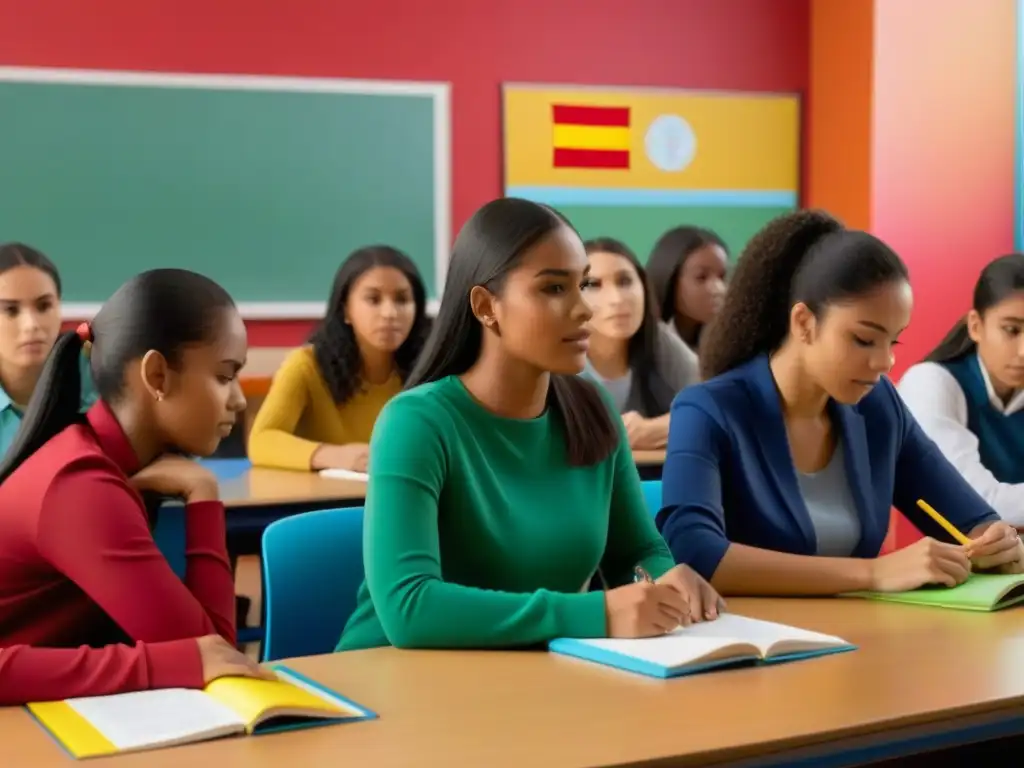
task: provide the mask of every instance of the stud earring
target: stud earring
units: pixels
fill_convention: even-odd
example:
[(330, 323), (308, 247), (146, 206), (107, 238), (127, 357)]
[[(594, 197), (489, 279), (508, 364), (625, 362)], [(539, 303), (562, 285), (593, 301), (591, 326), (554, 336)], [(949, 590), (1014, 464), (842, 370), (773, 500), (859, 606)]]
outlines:
[(155, 392), (155, 396), (157, 401), (163, 401), (164, 397), (164, 395), (163, 391), (159, 390)]

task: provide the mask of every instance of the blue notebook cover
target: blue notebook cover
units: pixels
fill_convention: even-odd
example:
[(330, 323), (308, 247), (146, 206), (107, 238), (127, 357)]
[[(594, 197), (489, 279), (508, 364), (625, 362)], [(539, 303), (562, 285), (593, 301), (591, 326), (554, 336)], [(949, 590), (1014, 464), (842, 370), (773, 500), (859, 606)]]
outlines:
[[(664, 679), (689, 675), (725, 668), (782, 663), (855, 650), (856, 646), (839, 638), (777, 624), (724, 614), (720, 619), (679, 630), (666, 636), (626, 641), (598, 641), (559, 637), (548, 644), (549, 651), (656, 678)], [(693, 660), (672, 665), (643, 656), (644, 644), (657, 643), (663, 648), (666, 642), (679, 642), (679, 656), (693, 656), (686, 647), (687, 636), (708, 647), (708, 641), (719, 645), (724, 653), (715, 652), (713, 646)], [(817, 646), (771, 654), (765, 657), (761, 651), (753, 652), (752, 645), (769, 646), (773, 643), (784, 642), (793, 645), (802, 641)], [(728, 654), (728, 646), (736, 646), (736, 655)]]

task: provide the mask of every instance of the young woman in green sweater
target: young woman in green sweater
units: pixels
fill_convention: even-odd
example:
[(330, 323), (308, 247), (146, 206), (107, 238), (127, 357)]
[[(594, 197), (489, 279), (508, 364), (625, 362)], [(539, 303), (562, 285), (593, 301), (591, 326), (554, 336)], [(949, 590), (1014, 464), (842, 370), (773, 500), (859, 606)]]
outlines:
[[(439, 314), (425, 348), (402, 393), (388, 403), (378, 418), (370, 445), (370, 476), (364, 524), (365, 581), (338, 647), (339, 651), (388, 645), (407, 648), (481, 648), (527, 646), (559, 637), (637, 637), (661, 634), (694, 621), (714, 619), (723, 606), (718, 594), (688, 567), (675, 565), (647, 510), (623, 425), (612, 405), (592, 383), (576, 375), (585, 367), (590, 312), (581, 292), (589, 263), (578, 233), (552, 209), (524, 200), (505, 198), (486, 204), (467, 222), (455, 242)], [(605, 591), (587, 591), (595, 574), (600, 574)]]

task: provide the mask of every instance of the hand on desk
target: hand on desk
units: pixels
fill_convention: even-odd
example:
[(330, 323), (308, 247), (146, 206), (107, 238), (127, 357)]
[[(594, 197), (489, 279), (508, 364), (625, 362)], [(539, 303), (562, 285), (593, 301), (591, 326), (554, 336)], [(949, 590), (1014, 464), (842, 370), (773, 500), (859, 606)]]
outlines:
[(608, 637), (617, 638), (632, 638), (656, 636), (693, 623), (717, 618), (719, 611), (724, 609), (724, 602), (714, 589), (688, 566), (680, 565), (667, 572), (655, 582), (645, 581), (609, 590), (605, 595)]
[(975, 570), (1014, 574), (1024, 572), (1024, 549), (1016, 528), (1004, 522), (1000, 521), (972, 531), (972, 544), (966, 550)]
[(219, 635), (202, 636), (196, 640), (199, 649), (205, 685), (222, 677), (246, 677), (270, 680), (276, 679), (276, 675), (270, 670), (262, 667), (253, 660), (232, 646)]
[(664, 417), (651, 419), (645, 418), (635, 411), (630, 411), (622, 415), (629, 444), (634, 450), (655, 450), (664, 448), (667, 442), (668, 426), (668, 420)]
[(352, 443), (344, 445), (321, 445), (312, 456), (311, 462), (313, 470), (332, 469), (343, 469), (366, 473), (368, 464), (369, 445), (359, 443)]
[(165, 454), (130, 478), (130, 483), (140, 492), (148, 491), (164, 496), (184, 499), (187, 503), (218, 500), (219, 496), (216, 476), (209, 470), (191, 459), (180, 455)]
[(949, 544), (930, 538), (924, 538), (907, 547), (870, 561), (870, 589), (879, 592), (896, 592), (916, 589), (928, 584), (939, 584), (950, 587), (963, 583), (969, 577), (971, 562), (965, 548), (957, 544)]

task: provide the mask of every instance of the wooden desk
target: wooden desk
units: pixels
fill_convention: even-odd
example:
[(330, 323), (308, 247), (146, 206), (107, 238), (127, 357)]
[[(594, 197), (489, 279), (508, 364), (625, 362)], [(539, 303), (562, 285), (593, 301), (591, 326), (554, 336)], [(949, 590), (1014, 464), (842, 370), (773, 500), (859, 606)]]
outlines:
[[(861, 646), (858, 651), (770, 667), (715, 672), (663, 682), (544, 652), (427, 652), (384, 649), (295, 660), (289, 664), (380, 713), (377, 721), (217, 742), (89, 762), (96, 768), (194, 768), (307, 766), (374, 765), (401, 768), (594, 766), (743, 765), (780, 765), (803, 756), (810, 766), (850, 765), (850, 761), (895, 756), (919, 737), (967, 740), (969, 727), (985, 724), (1004, 733), (1021, 730), (1024, 695), (1024, 609), (987, 615), (839, 599), (807, 601), (732, 600), (732, 610), (840, 635)], [(17, 766), (65, 768), (72, 763), (22, 709), (0, 710), (0, 741)], [(857, 752), (881, 744), (876, 753)]]
[(250, 468), (239, 476), (220, 482), (220, 494), (225, 506), (231, 508), (300, 505), (309, 509), (326, 506), (357, 506), (365, 499), (366, 483), (354, 481), (325, 478), (314, 472), (304, 472), (258, 468)]

